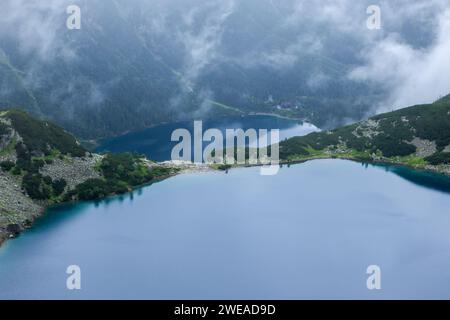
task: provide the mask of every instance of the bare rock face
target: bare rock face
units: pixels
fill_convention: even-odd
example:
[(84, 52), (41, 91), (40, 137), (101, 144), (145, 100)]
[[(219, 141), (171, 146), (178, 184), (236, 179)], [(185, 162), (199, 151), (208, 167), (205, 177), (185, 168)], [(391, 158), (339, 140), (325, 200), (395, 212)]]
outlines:
[(410, 143), (415, 146), (417, 149), (415, 156), (424, 158), (433, 155), (437, 150), (436, 142), (418, 138), (416, 136)]
[(15, 162), (17, 160), (16, 153), (14, 149), (15, 143), (23, 141), (18, 133), (11, 127), (11, 121), (0, 117), (0, 123), (8, 126), (10, 131), (6, 134), (0, 135), (0, 161), (11, 161)]
[(380, 134), (379, 127), (379, 121), (375, 121), (375, 120), (370, 119), (360, 123), (360, 124), (352, 133), (356, 138), (364, 137), (372, 139), (374, 137)]
[(21, 189), (21, 183), (19, 178), (0, 171), (0, 243), (4, 240), (12, 236), (16, 236), (23, 228), (25, 228), (42, 213), (44, 207), (34, 201), (23, 193)]
[[(46, 204), (34, 201), (22, 190), (21, 183), (21, 177), (4, 172), (0, 170), (0, 244), (6, 239), (17, 236), (22, 230), (30, 226), (33, 221), (42, 214), (45, 209)], [(95, 168), (101, 160), (103, 156), (94, 154), (92, 157), (78, 158), (67, 157), (63, 159), (54, 159), (53, 163), (45, 165), (40, 171), (41, 174), (49, 176), (54, 180), (63, 179), (67, 182), (67, 189), (71, 189), (91, 178), (100, 178), (100, 174)]]
[(54, 180), (62, 179), (66, 180), (68, 189), (74, 189), (78, 185), (90, 179), (101, 178), (100, 173), (96, 169), (97, 164), (100, 162), (103, 156), (97, 154), (93, 154), (92, 157), (78, 158), (55, 159), (52, 164), (48, 164), (40, 169), (40, 173), (45, 176), (49, 176)]
[[(37, 174), (37, 170), (43, 177), (49, 177), (54, 181), (62, 179), (66, 180), (66, 192), (89, 179), (102, 178), (97, 166), (104, 156), (94, 154), (87, 156), (85, 150), (81, 148), (75, 138), (59, 127), (33, 118), (29, 115), (19, 110), (8, 110), (0, 112), (0, 163), (7, 160), (16, 163), (14, 170), (7, 171), (7, 165), (0, 169), (0, 244), (8, 238), (17, 236), (22, 230), (28, 228), (36, 218), (40, 216), (48, 205), (60, 200), (51, 199), (41, 200), (33, 200), (22, 187), (24, 175), (32, 168), (30, 173)], [(25, 150), (30, 155), (24, 156), (25, 151), (18, 154), (17, 146), (21, 142), (21, 150)], [(39, 167), (31, 167), (31, 160), (39, 163)], [(18, 166), (18, 160), (22, 160), (24, 167)]]

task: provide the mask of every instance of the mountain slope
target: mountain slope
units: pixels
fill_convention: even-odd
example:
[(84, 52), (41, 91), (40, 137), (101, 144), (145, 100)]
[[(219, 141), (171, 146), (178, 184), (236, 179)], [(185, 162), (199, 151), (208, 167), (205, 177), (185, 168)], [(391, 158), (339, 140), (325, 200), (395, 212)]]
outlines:
[(7, 238), (17, 235), (21, 230), (30, 226), (35, 219), (40, 216), (46, 207), (50, 205), (67, 201), (97, 199), (113, 194), (119, 194), (130, 191), (134, 187), (174, 174), (178, 170), (167, 166), (160, 166), (138, 156), (130, 154), (114, 154), (101, 155), (88, 153), (77, 141), (74, 137), (59, 127), (49, 122), (36, 120), (27, 113), (17, 110), (0, 111), (0, 243)]
[[(380, 90), (350, 79), (347, 74), (356, 63), (360, 48), (347, 39), (352, 45), (336, 46), (334, 39), (319, 26), (304, 28), (287, 29), (284, 14), (291, 13), (294, 1), (283, 6), (283, 15), (273, 15), (273, 0), (223, 1), (165, 1), (157, 3), (135, 0), (102, 1), (98, 0), (79, 0), (74, 2), (82, 8), (82, 30), (65, 29), (66, 7), (75, 3), (70, 0), (55, 1), (54, 8), (46, 2), (32, 0), (25, 6), (13, 0), (5, 0), (5, 15), (12, 18), (0, 20), (0, 108), (21, 107), (35, 115), (55, 122), (83, 139), (97, 139), (120, 134), (165, 122), (217, 117), (236, 113), (233, 108), (246, 113), (275, 113), (296, 118), (306, 118), (322, 128), (331, 123), (343, 123), (343, 119), (361, 119), (370, 109), (369, 99), (381, 96)], [(230, 9), (227, 5), (228, 1), (236, 4)], [(315, 33), (321, 34), (320, 40), (313, 37)], [(348, 54), (348, 48), (354, 48), (353, 54)], [(220, 105), (232, 106), (228, 110)], [(29, 30), (41, 30), (35, 34)]]
[(280, 156), (285, 162), (298, 161), (314, 158), (332, 157), (374, 161), (384, 161), (410, 165), (414, 167), (434, 170), (450, 174), (450, 94), (432, 104), (415, 106), (379, 115), (358, 123), (327, 132), (314, 133), (304, 137), (298, 137), (283, 141), (280, 145)]

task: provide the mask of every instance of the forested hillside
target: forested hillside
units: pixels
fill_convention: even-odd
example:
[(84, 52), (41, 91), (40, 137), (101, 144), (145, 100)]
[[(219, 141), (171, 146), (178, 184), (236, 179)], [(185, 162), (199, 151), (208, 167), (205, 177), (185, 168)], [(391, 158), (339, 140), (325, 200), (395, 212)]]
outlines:
[(280, 148), (281, 158), (287, 161), (294, 161), (308, 158), (323, 157), (345, 157), (363, 160), (388, 160), (420, 167), (444, 165), (450, 164), (450, 94), (432, 104), (414, 106), (389, 113), (383, 114), (373, 117), (368, 120), (334, 130), (311, 134), (307, 136), (293, 138), (281, 143)]
[[(53, 121), (83, 139), (96, 139), (111, 136), (165, 122), (206, 118), (215, 118), (232, 114), (273, 113), (296, 118), (308, 119), (318, 126), (327, 127), (341, 124), (349, 119), (359, 120), (372, 108), (369, 99), (376, 101), (382, 97), (383, 90), (352, 79), (348, 75), (356, 62), (360, 46), (347, 34), (344, 40), (353, 46), (337, 46), (334, 38), (329, 35), (317, 40), (300, 26), (287, 26), (285, 15), (291, 14), (296, 1), (277, 4), (284, 14), (273, 14), (274, 1), (260, 0), (199, 2), (194, 0), (184, 1), (164, 1), (159, 4), (136, 0), (128, 1), (78, 0), (74, 2), (81, 7), (82, 26), (80, 30), (68, 30), (65, 26), (67, 17), (66, 7), (74, 1), (64, 0), (52, 5), (43, 1), (32, 0), (23, 8), (13, 0), (5, 0), (5, 13), (10, 19), (0, 20), (0, 108), (22, 108), (41, 118)], [(327, 27), (311, 23), (308, 30), (312, 35)]]

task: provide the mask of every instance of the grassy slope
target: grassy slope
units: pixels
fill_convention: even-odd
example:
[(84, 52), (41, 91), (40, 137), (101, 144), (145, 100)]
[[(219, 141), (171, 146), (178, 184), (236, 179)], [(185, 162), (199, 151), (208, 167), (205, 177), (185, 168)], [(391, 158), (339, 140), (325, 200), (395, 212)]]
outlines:
[[(365, 121), (326, 132), (314, 133), (304, 137), (297, 137), (284, 141), (280, 145), (280, 157), (284, 162), (299, 161), (318, 158), (346, 158), (370, 161), (386, 161), (404, 164), (419, 168), (423, 168), (430, 164), (435, 165), (449, 164), (450, 154), (444, 151), (450, 144), (450, 94), (432, 104), (415, 106), (379, 115)], [(417, 149), (411, 142), (416, 138), (426, 140), (435, 145), (435, 153), (431, 156), (426, 157), (416, 155)]]

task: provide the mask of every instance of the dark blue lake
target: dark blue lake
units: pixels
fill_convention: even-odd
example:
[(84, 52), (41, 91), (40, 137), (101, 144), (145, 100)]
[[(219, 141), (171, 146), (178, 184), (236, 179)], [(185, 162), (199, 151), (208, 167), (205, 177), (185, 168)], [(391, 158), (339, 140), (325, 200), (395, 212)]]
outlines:
[[(177, 129), (187, 129), (193, 134), (194, 122), (180, 122), (178, 123), (172, 123), (154, 127), (110, 139), (104, 140), (96, 150), (98, 152), (135, 152), (140, 154), (144, 154), (151, 159), (157, 161), (161, 161), (170, 160), (172, 148), (179, 142), (171, 142), (171, 136), (172, 132)], [(218, 120), (211, 120), (203, 121), (203, 131), (213, 128), (221, 130), (224, 135), (225, 129), (241, 129), (245, 130), (250, 129), (268, 129), (280, 129), (280, 140), (296, 136), (301, 136), (319, 130), (312, 124), (268, 116), (248, 116), (244, 117), (231, 117)]]

